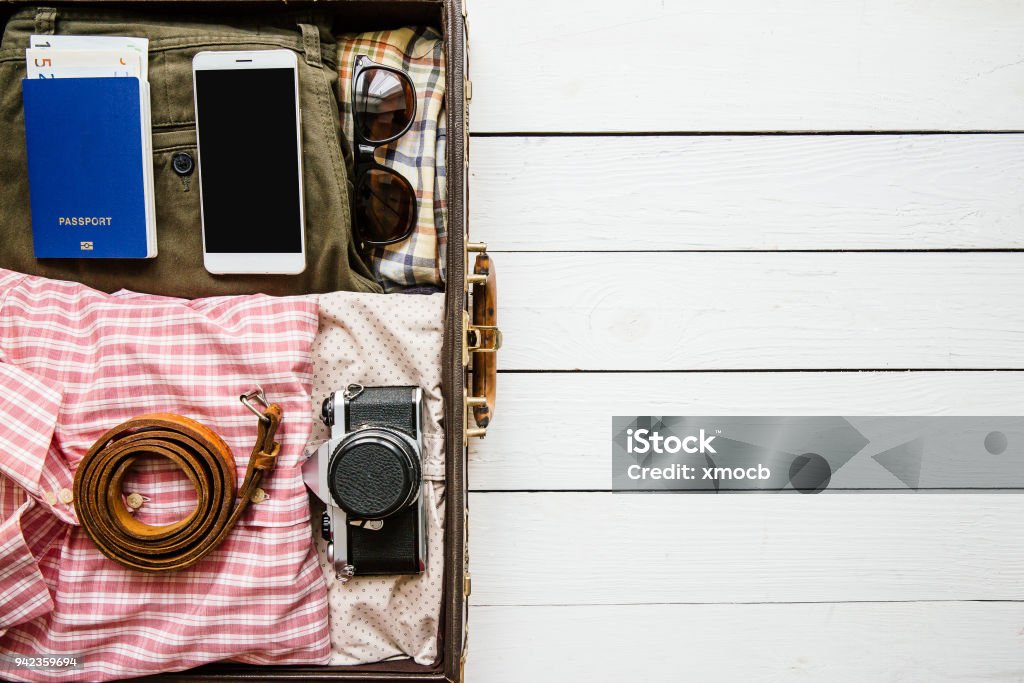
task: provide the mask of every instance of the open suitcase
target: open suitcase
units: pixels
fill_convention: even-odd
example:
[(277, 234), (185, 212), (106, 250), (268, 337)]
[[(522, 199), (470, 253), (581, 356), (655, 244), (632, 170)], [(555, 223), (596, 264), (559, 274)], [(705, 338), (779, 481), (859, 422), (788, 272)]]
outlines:
[[(158, 676), (163, 680), (198, 681), (249, 680), (462, 681), (466, 654), (467, 600), (471, 588), (467, 562), (467, 439), (484, 436), (493, 413), (495, 389), (495, 353), (501, 342), (495, 319), (495, 273), (485, 245), (467, 241), (468, 151), (468, 107), (472, 91), (468, 75), (468, 37), (465, 0), (316, 0), (317, 9), (330, 11), (349, 30), (370, 30), (407, 25), (428, 25), (439, 29), (443, 35), (446, 59), (447, 169), (448, 243), (442, 393), (446, 408), (445, 431), (446, 483), (444, 581), (438, 651), (440, 657), (431, 667), (404, 660), (343, 667), (258, 667), (227, 663), (212, 664), (184, 672)], [(58, 7), (69, 5), (150, 10), (226, 11), (239, 14), (261, 14), (313, 5), (309, 2), (287, 0), (235, 2), (212, 0), (110, 2), (93, 0), (89, 2), (45, 2)], [(6, 6), (0, 6), (0, 27), (21, 4), (21, 0), (7, 0)]]

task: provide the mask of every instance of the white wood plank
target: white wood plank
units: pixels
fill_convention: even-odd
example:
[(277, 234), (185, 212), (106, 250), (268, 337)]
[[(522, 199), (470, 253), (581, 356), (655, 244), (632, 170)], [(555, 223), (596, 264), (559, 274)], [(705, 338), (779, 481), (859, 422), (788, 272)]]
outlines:
[(772, 683), (791, 681), (939, 683), (945, 681), (1020, 681), (1024, 674), (1021, 626), (1024, 621), (1024, 604), (1016, 603), (871, 604), (573, 606), (569, 607), (471, 607), (467, 680), (498, 683), (526, 681), (560, 683), (570, 680), (597, 683), (699, 681), (703, 683)]
[(487, 242), (491, 250), (739, 250), (1024, 248), (1024, 135), (990, 135), (617, 137), (478, 138), (472, 144), (471, 228), (474, 238)]
[(498, 366), (507, 369), (579, 369), (622, 370), (872, 368), (1024, 368), (1024, 312), (1019, 293), (1024, 290), (1024, 253), (843, 253), (721, 254), (663, 253), (504, 254), (497, 264), (501, 287), (500, 322), (506, 340)]
[(517, 605), (965, 600), (1024, 600), (1024, 496), (1013, 494), (932, 494), (928, 495), (862, 494), (808, 496), (794, 495), (753, 495), (619, 494), (601, 493), (470, 493), (470, 564), (474, 588), (472, 599), (476, 605)]
[(1024, 128), (1024, 4), (1010, 0), (873, 0), (851, 3), (840, 0), (797, 0), (769, 4), (756, 0), (638, 0), (625, 5), (615, 0), (595, 0), (585, 5), (534, 0), (510, 2), (482, 0), (471, 3), (471, 76), (475, 84), (470, 123), (474, 132), (539, 131), (1003, 130)]
[(1024, 405), (1024, 372), (916, 372), (910, 373), (521, 373), (500, 375), (497, 411), (484, 441), (470, 440), (470, 490), (610, 490), (610, 435), (612, 415), (1019, 415)]

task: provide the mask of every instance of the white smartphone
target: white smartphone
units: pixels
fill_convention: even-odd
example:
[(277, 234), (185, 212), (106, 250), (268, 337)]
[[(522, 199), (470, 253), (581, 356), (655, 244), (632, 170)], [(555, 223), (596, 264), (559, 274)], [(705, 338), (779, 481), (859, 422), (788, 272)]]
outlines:
[(288, 49), (257, 51), (209, 51), (197, 53), (192, 61), (198, 146), (198, 168), (205, 268), (213, 274), (299, 274), (306, 268), (302, 166), (301, 125), (296, 54)]

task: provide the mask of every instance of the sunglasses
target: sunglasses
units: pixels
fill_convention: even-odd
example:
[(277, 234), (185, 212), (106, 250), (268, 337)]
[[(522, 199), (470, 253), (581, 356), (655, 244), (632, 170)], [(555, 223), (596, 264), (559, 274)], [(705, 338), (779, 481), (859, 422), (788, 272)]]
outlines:
[(379, 246), (396, 243), (407, 239), (415, 229), (417, 218), (417, 198), (412, 184), (401, 174), (376, 162), (374, 154), (377, 148), (396, 140), (411, 128), (416, 112), (415, 87), (408, 74), (400, 70), (375, 63), (361, 54), (355, 58), (352, 81), (352, 104), (355, 144), (357, 149), (354, 206), (354, 230), (357, 241), (362, 245)]

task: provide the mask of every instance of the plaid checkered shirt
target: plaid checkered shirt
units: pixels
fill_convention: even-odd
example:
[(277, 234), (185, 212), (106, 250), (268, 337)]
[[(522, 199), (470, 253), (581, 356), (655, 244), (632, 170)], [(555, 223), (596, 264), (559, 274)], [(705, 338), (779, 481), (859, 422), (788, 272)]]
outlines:
[(446, 239), (445, 162), (446, 149), (444, 100), (445, 78), (444, 44), (441, 35), (434, 28), (418, 27), (338, 36), (341, 114), (346, 139), (354, 140), (351, 101), (351, 79), (355, 58), (363, 54), (376, 63), (404, 70), (411, 78), (416, 88), (417, 100), (416, 117), (409, 131), (396, 141), (377, 149), (377, 160), (400, 173), (411, 182), (418, 198), (418, 218), (415, 232), (405, 241), (373, 249), (370, 255), (371, 268), (387, 292), (413, 287), (442, 288), (445, 280)]
[[(82, 286), (0, 270), (0, 679), (100, 681), (184, 669), (225, 658), (255, 664), (327, 663), (329, 649), (326, 591), (311, 538), (307, 496), (301, 475), (300, 458), (311, 429), (311, 349), (317, 329), (317, 306), (311, 299), (238, 296), (190, 301), (122, 292), (110, 296)], [(282, 447), (275, 468), (262, 485), (267, 498), (250, 506), (223, 543), (197, 564), (185, 570), (152, 574), (127, 569), (103, 556), (79, 525), (72, 494), (75, 469), (92, 443), (111, 427), (146, 412), (183, 413), (216, 431), (235, 453), (239, 484), (256, 434), (256, 419), (237, 399), (257, 383), (285, 412), (277, 438)], [(135, 465), (121, 494), (138, 493), (145, 502), (132, 514), (140, 521), (158, 526), (182, 519), (196, 505), (196, 490), (178, 469), (165, 460)], [(78, 666), (63, 671), (15, 667), (15, 657), (75, 656)]]

